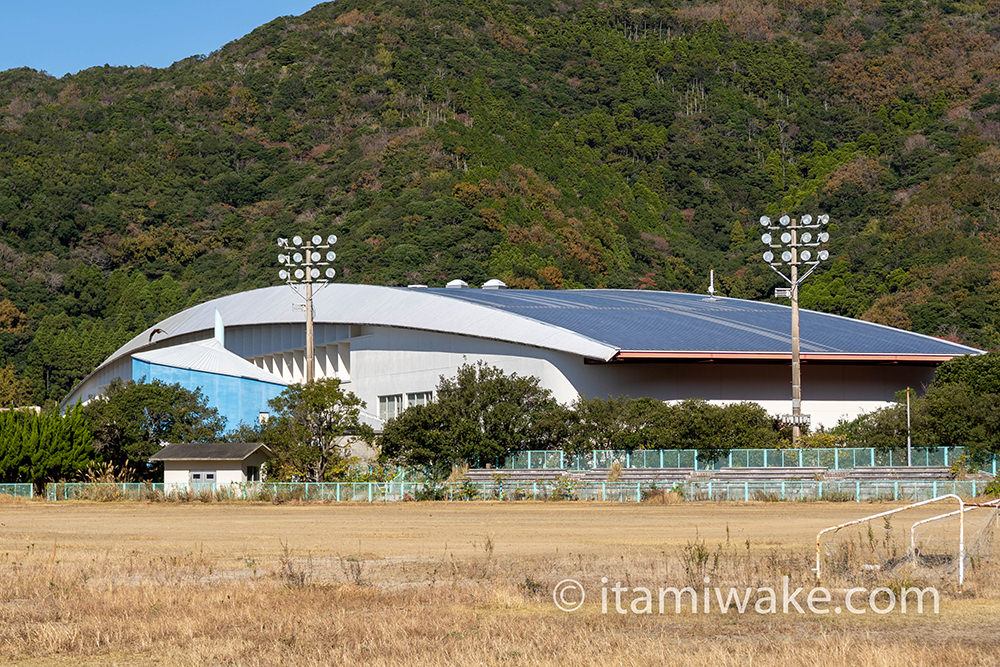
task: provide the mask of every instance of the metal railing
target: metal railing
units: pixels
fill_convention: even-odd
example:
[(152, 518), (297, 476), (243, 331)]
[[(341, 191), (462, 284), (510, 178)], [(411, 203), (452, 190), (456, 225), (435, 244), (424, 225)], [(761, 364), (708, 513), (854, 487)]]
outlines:
[[(537, 450), (514, 452), (494, 466), (503, 469), (552, 469), (585, 470), (607, 468), (616, 460), (625, 468), (692, 468), (698, 470), (713, 470), (725, 467), (821, 467), (835, 470), (887, 466), (907, 466), (906, 448), (887, 450), (872, 448), (827, 448), (734, 449), (722, 456), (707, 458), (696, 450), (668, 449), (646, 450), (591, 450), (572, 452), (557, 450)], [(949, 466), (966, 453), (964, 447), (916, 447), (911, 450), (913, 467)], [(995, 457), (981, 470), (997, 475), (997, 461)]]
[(507, 482), (500, 481), (478, 482), (469, 481), (436, 483), (414, 482), (342, 482), (310, 483), (186, 484), (143, 483), (121, 484), (53, 483), (47, 484), (45, 498), (50, 501), (79, 500), (108, 501), (130, 500), (211, 502), (216, 501), (258, 501), (291, 500), (326, 502), (395, 502), (416, 500), (470, 501), (563, 500), (607, 502), (639, 502), (673, 492), (675, 501), (801, 501), (818, 500), (863, 502), (876, 500), (917, 501), (950, 493), (972, 498), (983, 492), (988, 481), (877, 481), (865, 480), (843, 481), (726, 481), (661, 484), (646, 482), (550, 480)]

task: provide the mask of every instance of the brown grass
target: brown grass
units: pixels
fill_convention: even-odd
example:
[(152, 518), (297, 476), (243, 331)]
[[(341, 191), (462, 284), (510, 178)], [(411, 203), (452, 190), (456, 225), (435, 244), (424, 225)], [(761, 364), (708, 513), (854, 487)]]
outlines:
[(402, 503), (382, 505), (301, 505), (11, 502), (0, 505), (0, 662), (32, 664), (363, 664), (367, 665), (658, 664), (722, 665), (739, 664), (871, 665), (984, 664), (998, 656), (995, 613), (1000, 586), (986, 571), (963, 593), (947, 592), (941, 615), (834, 616), (634, 615), (602, 614), (596, 599), (574, 613), (559, 612), (551, 602), (552, 585), (566, 577), (578, 578), (595, 597), (602, 576), (632, 586), (687, 585), (707, 576), (724, 585), (775, 585), (784, 573), (800, 584), (808, 583), (813, 540), (819, 528), (889, 507), (838, 503), (621, 505), (566, 503)]

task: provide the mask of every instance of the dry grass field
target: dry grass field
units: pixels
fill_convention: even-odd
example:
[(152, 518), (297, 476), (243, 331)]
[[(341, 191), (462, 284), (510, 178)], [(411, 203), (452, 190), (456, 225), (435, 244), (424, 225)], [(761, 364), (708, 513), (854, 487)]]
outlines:
[[(699, 585), (695, 579), (711, 574), (713, 585), (776, 586), (786, 574), (797, 585), (809, 584), (815, 532), (822, 527), (891, 507), (877, 504), (803, 503), (624, 505), (569, 503), (399, 503), (386, 505), (9, 502), (0, 503), (0, 662), (11, 664), (167, 664), (546, 665), (746, 664), (965, 665), (994, 664), (1000, 657), (1000, 578), (980, 567), (964, 591), (943, 588), (940, 614), (835, 615), (683, 613), (621, 614), (602, 612), (599, 594), (601, 577), (630, 586)], [(553, 604), (552, 587), (565, 577), (582, 581), (590, 597), (579, 611), (564, 613)]]

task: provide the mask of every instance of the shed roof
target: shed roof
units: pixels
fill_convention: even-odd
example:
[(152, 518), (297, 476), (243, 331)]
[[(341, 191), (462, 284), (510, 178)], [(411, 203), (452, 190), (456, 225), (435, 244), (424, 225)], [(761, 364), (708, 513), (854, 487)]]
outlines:
[(188, 460), (243, 461), (258, 451), (263, 449), (265, 454), (269, 458), (275, 454), (265, 445), (261, 443), (168, 443), (159, 451), (151, 457), (149, 461)]

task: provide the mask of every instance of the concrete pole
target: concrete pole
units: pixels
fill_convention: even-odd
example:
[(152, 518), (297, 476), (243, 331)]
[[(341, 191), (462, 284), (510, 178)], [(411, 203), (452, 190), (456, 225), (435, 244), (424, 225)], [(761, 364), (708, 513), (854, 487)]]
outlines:
[(906, 408), (907, 426), (907, 437), (906, 441), (907, 453), (907, 466), (912, 466), (912, 453), (911, 430), (911, 418), (910, 395), (910, 388), (907, 387), (906, 392), (907, 404)]
[(790, 265), (792, 311), (791, 316), (792, 360), (792, 413), (793, 417), (792, 442), (792, 447), (800, 447), (801, 441), (801, 430), (799, 424), (799, 419), (801, 415), (801, 387), (800, 354), (799, 317), (797, 254), (797, 221), (793, 221), (791, 226), (792, 244), (791, 242), (792, 261)]
[(314, 381), (315, 377), (314, 342), (313, 299), (311, 265), (313, 248), (311, 244), (307, 244), (305, 249), (306, 259), (305, 265), (306, 281), (306, 301), (305, 305), (306, 321), (305, 366), (305, 380), (307, 384)]

